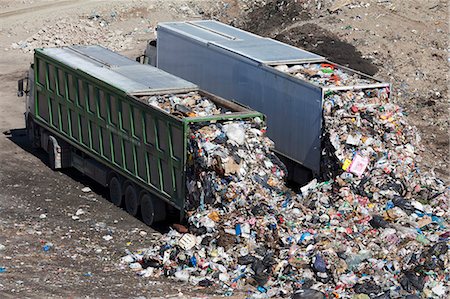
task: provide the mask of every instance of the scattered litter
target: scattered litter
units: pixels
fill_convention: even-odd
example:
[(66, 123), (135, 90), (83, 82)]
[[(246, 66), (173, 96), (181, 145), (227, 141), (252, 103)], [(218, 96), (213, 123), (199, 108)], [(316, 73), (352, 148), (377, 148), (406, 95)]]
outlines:
[(105, 241), (109, 241), (113, 239), (113, 236), (109, 235), (106, 235), (102, 237)]
[(180, 224), (176, 224), (176, 223), (172, 225), (173, 229), (174, 229), (180, 233), (187, 233), (188, 231), (188, 229), (184, 226)]
[(80, 208), (80, 209), (77, 210), (75, 214), (77, 216), (79, 216), (85, 214), (85, 211), (84, 210)]
[(44, 243), (46, 244), (42, 247), (43, 251), (47, 252), (48, 251), (52, 249), (53, 247), (53, 243), (49, 242), (46, 242), (48, 243)]
[(196, 244), (196, 237), (190, 234), (184, 234), (181, 239), (180, 239), (178, 244), (181, 248), (185, 250), (189, 250), (193, 248)]
[(84, 193), (88, 193), (92, 191), (90, 187), (85, 187), (80, 190)]
[(329, 9), (330, 12), (334, 12), (352, 3), (354, 1), (350, 0), (338, 0), (334, 2), (334, 3)]
[(39, 218), (42, 219), (48, 218), (47, 217), (47, 215), (45, 214), (40, 214)]

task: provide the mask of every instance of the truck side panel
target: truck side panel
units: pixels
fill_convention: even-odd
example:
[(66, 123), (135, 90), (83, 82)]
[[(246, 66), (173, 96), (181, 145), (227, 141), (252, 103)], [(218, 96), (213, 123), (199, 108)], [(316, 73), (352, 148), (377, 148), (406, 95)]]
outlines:
[(181, 209), (183, 209), (184, 195), (183, 173), (185, 138), (184, 124), (142, 103), (137, 102), (124, 93), (84, 73), (61, 64), (43, 55), (35, 54), (35, 96), (36, 102), (34, 114), (37, 122), (50, 131), (93, 158)]
[(274, 71), (271, 67), (265, 66), (214, 45), (201, 43), (192, 39), (167, 31), (163, 28), (158, 28), (158, 67), (168, 72), (197, 84), (202, 88), (225, 98), (234, 99), (239, 102), (263, 113), (267, 116), (268, 136), (275, 142), (277, 151), (289, 158), (318, 173), (320, 166), (320, 142), (322, 115), (322, 93), (321, 89)]

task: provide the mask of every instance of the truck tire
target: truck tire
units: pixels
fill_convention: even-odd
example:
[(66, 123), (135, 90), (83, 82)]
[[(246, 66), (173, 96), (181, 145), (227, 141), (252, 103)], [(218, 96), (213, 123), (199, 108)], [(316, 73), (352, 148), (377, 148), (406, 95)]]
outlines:
[(114, 176), (110, 179), (109, 184), (109, 197), (111, 202), (117, 206), (121, 206), (123, 202), (123, 197), (121, 184), (118, 178)]
[(154, 223), (155, 217), (155, 211), (152, 198), (151, 197), (148, 193), (144, 193), (141, 199), (141, 211), (143, 222), (149, 226), (150, 226)]
[(146, 192), (145, 191), (141, 197), (141, 213), (143, 221), (149, 226), (156, 222), (162, 221), (166, 219), (166, 206), (165, 202)]
[(128, 184), (125, 189), (124, 197), (125, 203), (125, 208), (128, 213), (133, 216), (136, 216), (138, 212), (139, 207), (138, 196), (136, 189), (133, 184)]

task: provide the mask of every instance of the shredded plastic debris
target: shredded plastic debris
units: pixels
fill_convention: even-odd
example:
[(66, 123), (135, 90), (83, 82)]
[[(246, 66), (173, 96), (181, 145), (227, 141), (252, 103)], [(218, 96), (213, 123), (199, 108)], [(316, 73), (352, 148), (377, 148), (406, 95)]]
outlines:
[(337, 86), (352, 86), (365, 85), (377, 83), (376, 81), (368, 77), (366, 77), (358, 73), (349, 71), (331, 63), (309, 63), (305, 64), (285, 65), (278, 65), (274, 67), (278, 70), (287, 73), (301, 79), (303, 79), (317, 85), (330, 87)]
[[(400, 108), (388, 101), (388, 88), (362, 91), (329, 92), (324, 103), (324, 136), (327, 140), (328, 148), (324, 150), (328, 163), (335, 163), (327, 168), (329, 179), (325, 181), (314, 180), (301, 189), (301, 194), (296, 194), (284, 185), (285, 168), (271, 151), (273, 143), (264, 136), (265, 128), (259, 118), (252, 121), (232, 121), (204, 124), (191, 128), (189, 150), (189, 166), (187, 170), (189, 197), (186, 204), (188, 212), (188, 232), (183, 233), (173, 230), (163, 236), (159, 244), (138, 253), (130, 253), (121, 260), (144, 277), (170, 277), (204, 287), (212, 286), (228, 295), (235, 290), (244, 291), (252, 298), (282, 297), (311, 298), (399, 298), (416, 295), (423, 298), (444, 298), (449, 295), (450, 284), (449, 225), (449, 188), (432, 173), (424, 173), (416, 166), (420, 139), (415, 129), (407, 124)], [(136, 263), (146, 266), (136, 267)]]

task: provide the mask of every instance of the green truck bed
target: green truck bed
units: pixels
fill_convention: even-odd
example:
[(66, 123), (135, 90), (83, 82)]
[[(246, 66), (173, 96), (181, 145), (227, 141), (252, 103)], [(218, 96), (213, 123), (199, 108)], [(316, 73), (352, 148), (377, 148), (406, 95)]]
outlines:
[[(195, 85), (148, 65), (143, 65), (111, 51), (99, 46), (78, 46), (72, 47), (36, 49), (34, 61), (34, 106), (30, 112), (35, 122), (65, 142), (126, 178), (183, 212), (186, 189), (185, 176), (187, 155), (186, 150), (189, 125), (193, 123), (216, 121), (223, 119), (242, 119), (263, 116), (259, 113), (201, 90)], [(153, 95), (180, 94), (195, 91), (211, 100), (217, 105), (227, 109), (229, 113), (204, 117), (178, 117), (147, 103), (146, 99)]]

